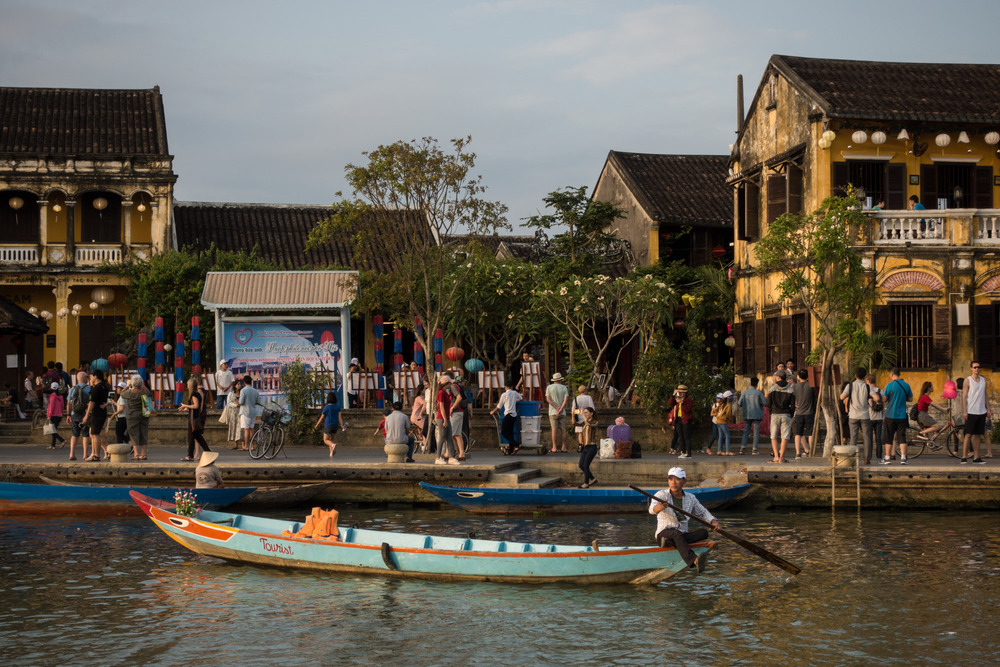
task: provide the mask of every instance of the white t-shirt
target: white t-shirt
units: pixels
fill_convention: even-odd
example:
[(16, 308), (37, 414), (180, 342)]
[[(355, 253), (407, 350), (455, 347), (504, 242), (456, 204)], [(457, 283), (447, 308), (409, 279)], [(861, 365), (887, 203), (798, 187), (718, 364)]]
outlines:
[(966, 413), (978, 415), (987, 414), (986, 397), (986, 379), (981, 375), (978, 382), (974, 382), (971, 376), (966, 378), (965, 385), (967, 392)]
[[(234, 381), (234, 375), (228, 368), (224, 371), (220, 370), (215, 373), (215, 376), (217, 392), (227, 396), (233, 392), (232, 385)], [(226, 391), (222, 388), (229, 387)]]

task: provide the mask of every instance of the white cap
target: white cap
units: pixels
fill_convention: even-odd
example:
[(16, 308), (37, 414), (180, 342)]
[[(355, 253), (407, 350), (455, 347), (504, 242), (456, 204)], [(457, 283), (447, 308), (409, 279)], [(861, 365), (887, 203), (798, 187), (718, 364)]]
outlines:
[(686, 479), (686, 473), (684, 469), (680, 467), (671, 467), (668, 472), (668, 477), (672, 476), (681, 479)]
[(53, 392), (59, 389), (59, 383), (55, 382), (52, 382), (50, 388)]
[(352, 364), (359, 364), (359, 361), (357, 357), (353, 357), (350, 362)]
[(126, 382), (122, 381), (121, 381), (116, 384), (117, 388), (121, 388), (123, 389), (127, 387), (127, 386)]
[(728, 390), (722, 394), (723, 399), (724, 398), (728, 398), (734, 395), (732, 391)]
[(715, 397), (717, 399), (722, 399), (726, 397), (722, 394), (722, 393), (718, 393)]

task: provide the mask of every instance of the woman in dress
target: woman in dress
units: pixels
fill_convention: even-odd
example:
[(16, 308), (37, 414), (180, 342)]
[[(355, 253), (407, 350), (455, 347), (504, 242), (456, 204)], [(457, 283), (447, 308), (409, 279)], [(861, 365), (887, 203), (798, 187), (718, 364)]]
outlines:
[[(134, 375), (129, 382), (129, 386), (121, 392), (121, 398), (125, 401), (124, 414), (118, 418), (125, 421), (128, 435), (128, 441), (132, 444), (134, 460), (141, 461), (147, 460), (148, 435), (151, 406), (151, 394), (140, 375)], [(144, 401), (148, 403), (147, 408), (143, 407)]]
[(419, 437), (421, 444), (421, 451), (426, 453), (425, 425), (426, 402), (424, 396), (424, 387), (423, 383), (419, 383), (415, 389), (415, 393), (410, 418), (411, 423), (415, 426), (419, 432)]
[(224, 415), (228, 428), (227, 437), (227, 441), (232, 443), (231, 449), (240, 449), (243, 439), (242, 429), (240, 428), (239, 409), (239, 395), (243, 385), (242, 379), (235, 379), (232, 385), (232, 390), (228, 395), (224, 410)]
[(177, 410), (187, 411), (189, 416), (188, 441), (188, 455), (180, 461), (196, 461), (196, 452), (195, 443), (197, 442), (203, 452), (212, 451), (203, 435), (205, 426), (204, 394), (196, 378), (192, 377), (187, 384), (190, 403), (182, 403)]

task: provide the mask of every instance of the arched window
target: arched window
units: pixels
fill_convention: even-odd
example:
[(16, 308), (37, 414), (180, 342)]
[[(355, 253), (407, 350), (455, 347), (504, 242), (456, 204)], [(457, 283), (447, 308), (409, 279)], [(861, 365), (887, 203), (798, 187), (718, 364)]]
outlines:
[(26, 191), (9, 190), (0, 193), (0, 237), (4, 243), (19, 244), (36, 244), (40, 242), (39, 208), (36, 196)]
[(122, 209), (120, 196), (113, 193), (103, 192), (84, 193), (79, 199), (81, 225), (80, 242), (84, 244), (89, 243), (118, 244), (122, 242), (122, 226), (121, 221)]

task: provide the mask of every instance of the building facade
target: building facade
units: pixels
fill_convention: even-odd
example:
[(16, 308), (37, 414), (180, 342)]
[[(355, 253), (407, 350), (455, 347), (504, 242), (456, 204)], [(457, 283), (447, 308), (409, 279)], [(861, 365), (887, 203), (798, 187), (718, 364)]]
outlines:
[[(996, 191), (1000, 184), (1000, 65), (966, 65), (872, 62), (802, 58), (778, 55), (771, 57), (731, 149), (729, 185), (733, 186), (737, 307), (735, 331), (737, 371), (743, 375), (765, 374), (790, 357), (801, 367), (816, 341), (815, 326), (802, 303), (780, 301), (774, 288), (778, 277), (755, 274), (754, 246), (779, 214), (814, 211), (829, 195), (845, 193), (849, 184), (870, 217), (856, 244), (864, 265), (880, 296), (867, 324), (869, 331), (888, 330), (896, 336), (897, 362), (914, 385), (929, 379), (939, 392), (946, 378), (966, 376), (973, 357), (992, 369), (998, 362), (997, 335), (1000, 330), (1000, 222)], [(911, 196), (917, 197), (926, 210), (907, 209)]]

